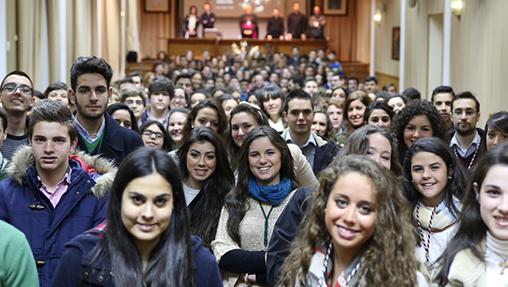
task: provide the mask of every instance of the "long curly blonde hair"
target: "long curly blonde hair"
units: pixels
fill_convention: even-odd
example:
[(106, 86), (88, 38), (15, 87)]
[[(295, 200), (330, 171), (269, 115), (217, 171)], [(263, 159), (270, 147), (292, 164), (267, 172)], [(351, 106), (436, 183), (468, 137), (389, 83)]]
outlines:
[(323, 249), (325, 245), (330, 239), (324, 220), (327, 201), (332, 190), (339, 177), (350, 172), (356, 172), (368, 177), (372, 186), (377, 192), (377, 213), (375, 231), (364, 247), (365, 251), (361, 257), (362, 267), (359, 273), (360, 282), (366, 286), (416, 286), (416, 275), (419, 265), (415, 256), (416, 239), (411, 219), (409, 204), (402, 195), (400, 184), (397, 179), (375, 162), (365, 156), (353, 155), (347, 155), (330, 167), (322, 171), (320, 177), (320, 189), (313, 194), (312, 206), (305, 216), (298, 235), (293, 243), (291, 252), (283, 266), (283, 275), (278, 283), (279, 286), (294, 286), (297, 281), (303, 286), (307, 275), (311, 259), (316, 249)]

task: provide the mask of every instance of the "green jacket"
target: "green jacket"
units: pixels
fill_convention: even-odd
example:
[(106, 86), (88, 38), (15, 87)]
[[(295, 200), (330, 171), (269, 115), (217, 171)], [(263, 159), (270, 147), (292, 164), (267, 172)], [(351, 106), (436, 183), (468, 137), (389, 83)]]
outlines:
[(0, 220), (0, 287), (8, 286), (11, 287), (24, 287), (39, 286), (37, 270), (31, 249), (23, 233), (12, 226)]

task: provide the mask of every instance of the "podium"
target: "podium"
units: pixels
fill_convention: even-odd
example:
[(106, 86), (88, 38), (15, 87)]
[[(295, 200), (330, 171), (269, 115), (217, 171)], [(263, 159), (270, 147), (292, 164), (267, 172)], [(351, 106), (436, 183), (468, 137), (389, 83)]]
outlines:
[(216, 28), (205, 28), (203, 32), (203, 38), (206, 39), (212, 39), (216, 40), (217, 39), (221, 39), (222, 37), (222, 33)]

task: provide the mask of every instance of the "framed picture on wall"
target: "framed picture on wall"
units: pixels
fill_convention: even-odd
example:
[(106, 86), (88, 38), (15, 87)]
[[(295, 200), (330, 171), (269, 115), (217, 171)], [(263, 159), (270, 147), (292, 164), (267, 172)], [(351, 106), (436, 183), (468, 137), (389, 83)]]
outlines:
[(144, 8), (145, 12), (170, 12), (170, 0), (144, 0)]
[(347, 15), (347, 0), (324, 0), (323, 7), (324, 5), (323, 13), (326, 15)]
[(400, 60), (400, 27), (393, 27), (392, 30), (392, 53), (391, 51), (392, 56), (392, 60)]

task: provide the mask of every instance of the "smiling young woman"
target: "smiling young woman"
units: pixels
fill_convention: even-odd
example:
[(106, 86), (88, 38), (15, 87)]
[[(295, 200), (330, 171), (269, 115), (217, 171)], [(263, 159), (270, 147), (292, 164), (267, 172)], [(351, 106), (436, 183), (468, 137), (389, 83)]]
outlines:
[[(242, 146), (248, 134), (255, 128), (261, 126), (268, 126), (267, 118), (260, 108), (252, 104), (242, 102), (232, 110), (229, 124), (230, 126), (228, 140), (228, 147), (231, 165), (233, 170), (236, 170), (239, 164), (240, 152)], [(316, 177), (313, 172), (312, 168), (298, 146), (294, 144), (287, 144), (293, 160), (294, 171), (299, 185), (302, 186), (317, 187), (318, 183)]]
[(357, 129), (365, 125), (367, 120), (364, 117), (367, 108), (372, 101), (364, 91), (359, 90), (354, 92), (349, 95), (345, 103), (343, 113), (343, 124), (345, 129), (344, 132), (336, 134), (335, 139), (336, 144), (342, 147), (347, 139), (348, 136)]
[(211, 246), (220, 266), (224, 270), (223, 277), (226, 285), (237, 286), (238, 283), (257, 284), (266, 284), (266, 249), (276, 221), (295, 192), (297, 186), (291, 154), (287, 145), (277, 131), (267, 126), (262, 126), (254, 129), (247, 135), (240, 151), (240, 157), (238, 169), (238, 181), (236, 187), (227, 196), (225, 206), (222, 210), (216, 237)]
[(141, 147), (125, 158), (119, 168), (112, 186), (108, 209), (107, 224), (103, 224), (75, 238), (67, 245), (54, 277), (53, 286), (80, 286), (84, 285), (117, 286), (222, 286), (218, 269), (213, 256), (203, 247), (200, 239), (191, 235), (187, 210), (178, 168), (167, 154), (159, 149)]
[(508, 171), (508, 144), (505, 143), (494, 148), (483, 156), (473, 174), (471, 183), (467, 189), (463, 203), (463, 210), (459, 227), (457, 233), (450, 242), (442, 257), (441, 264), (442, 268), (437, 279), (438, 286), (447, 286), (452, 283), (458, 286), (505, 286), (508, 282), (508, 182), (506, 175)]
[(398, 113), (396, 115), (391, 123), (391, 130), (395, 137), (398, 143), (399, 160), (403, 162), (406, 152), (417, 139), (428, 137), (436, 137), (444, 141), (448, 141), (448, 136), (446, 131), (444, 121), (436, 109), (431, 103), (424, 101), (412, 101), (407, 105)]
[[(365, 156), (349, 155), (324, 170), (320, 177), (320, 188), (313, 194), (312, 205), (304, 218), (299, 235), (295, 241), (291, 252), (284, 265), (279, 286), (425, 286), (426, 280), (419, 271), (419, 264), (414, 253), (415, 238), (410, 222), (410, 211), (403, 197), (396, 179), (381, 166)], [(379, 258), (383, 258), (384, 264), (379, 264)]]
[(442, 253), (457, 230), (459, 213), (461, 209), (461, 201), (465, 187), (465, 179), (462, 167), (447, 144), (440, 139), (431, 137), (420, 139), (409, 148), (404, 161), (404, 191), (413, 208), (413, 221), (419, 235), (418, 246), (416, 252), (420, 260), (425, 263), (431, 274), (435, 272), (435, 262)]
[(184, 143), (177, 151), (185, 198), (190, 213), (192, 233), (199, 236), (203, 239), (205, 245), (209, 246), (212, 240), (214, 239), (221, 210), (224, 204), (227, 193), (231, 191), (234, 183), (234, 179), (233, 174), (229, 165), (227, 153), (225, 146), (219, 135), (211, 129), (206, 127), (197, 127), (191, 131)]

